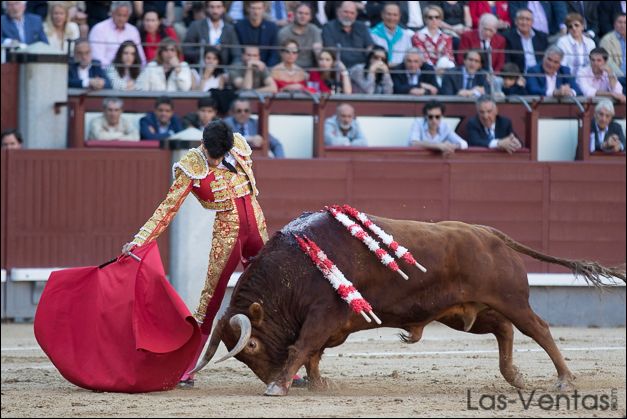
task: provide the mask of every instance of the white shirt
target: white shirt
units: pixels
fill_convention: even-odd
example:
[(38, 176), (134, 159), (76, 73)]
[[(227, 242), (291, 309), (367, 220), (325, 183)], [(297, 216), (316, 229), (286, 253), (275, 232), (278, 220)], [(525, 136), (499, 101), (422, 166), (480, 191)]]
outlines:
[(556, 88), (557, 74), (551, 75), (546, 74), (546, 96), (552, 96), (555, 89)]
[(215, 46), (219, 44), (220, 38), (223, 30), (224, 24), (223, 20), (220, 20), (217, 29), (213, 24), (212, 20), (208, 18), (207, 19), (209, 31), (209, 44)]
[(89, 87), (89, 70), (91, 66), (91, 65), (83, 69), (80, 65), (77, 69), (79, 80), (80, 78), (82, 82), (82, 86), (85, 88)]
[(408, 21), (407, 26), (410, 28), (423, 28), (424, 24), (421, 7), (419, 1), (408, 1)]
[(535, 33), (532, 29), (530, 35), (528, 38), (523, 35), (518, 31), (517, 31), (521, 39), (521, 42), (525, 56), (525, 64), (526, 68), (520, 70), (526, 71), (526, 69), (534, 66), (538, 64), (536, 58), (532, 40), (534, 35), (535, 37)]

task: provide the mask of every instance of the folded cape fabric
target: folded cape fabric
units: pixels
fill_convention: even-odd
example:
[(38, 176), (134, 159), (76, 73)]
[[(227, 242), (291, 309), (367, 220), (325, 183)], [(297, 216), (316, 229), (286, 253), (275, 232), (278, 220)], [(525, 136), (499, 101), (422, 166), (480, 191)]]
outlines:
[(51, 274), (39, 302), (34, 323), (35, 336), (39, 344), (59, 371), (67, 380), (80, 387), (100, 391), (133, 393), (168, 390), (174, 388), (195, 354), (200, 341), (199, 327), (186, 306), (166, 278), (156, 242), (152, 242), (133, 251), (142, 261), (140, 262), (130, 257), (120, 257), (114, 262), (101, 267), (85, 267), (56, 271)]

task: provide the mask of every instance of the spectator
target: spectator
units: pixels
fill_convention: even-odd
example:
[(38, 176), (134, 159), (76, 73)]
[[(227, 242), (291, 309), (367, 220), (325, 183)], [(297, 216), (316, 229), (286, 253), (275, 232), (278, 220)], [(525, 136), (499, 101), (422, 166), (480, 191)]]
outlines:
[[(264, 140), (259, 133), (258, 120), (251, 118), (251, 112), (250, 101), (243, 99), (237, 99), (232, 102), (231, 109), (231, 115), (224, 120), (232, 129), (233, 131), (241, 134), (253, 148), (260, 148)], [(269, 134), (269, 148), (275, 158), (285, 158), (283, 147), (280, 141), (271, 134)]]
[(522, 143), (513, 132), (511, 120), (498, 115), (498, 109), (494, 100), (488, 96), (483, 96), (478, 99), (476, 104), (478, 115), (470, 119), (467, 125), (468, 137), (470, 145), (505, 151), (511, 154), (518, 150), (522, 147)]
[(356, 119), (354, 107), (349, 104), (343, 103), (337, 106), (335, 115), (326, 119), (324, 127), (324, 137), (325, 145), (330, 146), (367, 146), (367, 141)]
[(314, 67), (316, 63), (316, 59), (322, 48), (322, 43), (321, 30), (312, 23), (312, 10), (310, 5), (306, 3), (300, 3), (297, 8), (295, 14), (294, 22), (282, 28), (278, 34), (278, 41), (281, 45), (288, 39), (292, 39), (296, 41), (300, 47), (296, 64), (302, 68), (307, 69)]
[(174, 107), (170, 98), (166, 96), (162, 96), (157, 99), (155, 103), (155, 111), (148, 113), (140, 119), (140, 132), (141, 140), (165, 140), (182, 130), (182, 124), (178, 116), (174, 115)]
[(79, 26), (74, 22), (70, 21), (68, 7), (65, 2), (50, 2), (48, 9), (48, 14), (43, 25), (44, 31), (51, 46), (67, 54), (69, 49), (69, 45), (68, 40), (73, 41), (77, 40), (80, 36)]
[(355, 93), (378, 94), (392, 94), (394, 89), (393, 81), (390, 75), (390, 71), (387, 63), (388, 55), (384, 47), (377, 45), (372, 48), (368, 56), (366, 64), (357, 64), (350, 69), (350, 77), (353, 83), (353, 90)]
[(594, 40), (599, 32), (598, 10), (600, 1), (594, 1), (588, 0), (586, 1), (566, 1), (567, 14), (574, 13), (580, 14), (584, 19), (584, 32), (587, 37)]
[(482, 54), (477, 50), (467, 50), (464, 55), (464, 65), (451, 70), (446, 71), (442, 79), (442, 88), (440, 91), (440, 95), (455, 95), (470, 98), (492, 93), (488, 79), (488, 75), (482, 69)]
[(230, 1), (227, 7), (228, 11), (228, 20), (236, 23), (241, 20), (245, 19), (244, 6), (244, 1)]
[(192, 69), (193, 86), (194, 86), (193, 90), (208, 92), (212, 89), (223, 89), (227, 82), (227, 75), (222, 65), (220, 51), (217, 47), (209, 46), (205, 49), (204, 60), (204, 65), (202, 68), (202, 77), (196, 69)]
[(141, 44), (141, 39), (138, 29), (128, 23), (132, 9), (130, 1), (113, 1), (111, 4), (111, 17), (95, 25), (91, 30), (89, 36), (89, 41), (92, 45), (94, 58), (98, 60), (105, 66), (110, 65), (113, 60), (118, 49), (122, 42), (129, 40), (133, 41), (137, 46), (140, 53), (140, 58), (143, 66), (147, 62)]
[(553, 43), (558, 38), (566, 33), (566, 28), (562, 26), (567, 13), (567, 8), (565, 2), (561, 1), (508, 1), (509, 9), (510, 19), (514, 20), (518, 10), (522, 8), (528, 8), (532, 13), (534, 18), (533, 25), (533, 29), (549, 35), (549, 44)]
[(145, 72), (141, 72), (141, 62), (137, 46), (133, 41), (124, 41), (120, 46), (112, 63), (106, 70), (107, 77), (110, 79), (113, 89), (118, 90), (129, 90), (127, 91), (139, 90), (144, 83)]
[(87, 17), (87, 23), (90, 30), (96, 25), (101, 22), (109, 18), (111, 6), (112, 1), (85, 1), (85, 10)]
[(511, 19), (509, 13), (508, 1), (469, 1), (469, 11), (471, 16), (472, 26), (473, 29), (478, 28), (481, 17), (485, 14), (491, 14), (497, 17), (497, 30), (508, 30), (511, 26)]
[(502, 74), (503, 82), (502, 91), (503, 95), (508, 96), (514, 96), (516, 95), (523, 96), (528, 94), (526, 87), (526, 80), (520, 73), (518, 66), (514, 63), (509, 63), (509, 62), (504, 65), (503, 70), (503, 76)]
[(237, 34), (233, 25), (225, 21), (224, 17), (226, 9), (224, 1), (206, 1), (204, 8), (205, 19), (197, 20), (191, 23), (185, 37), (183, 49), (186, 61), (193, 64), (200, 62), (200, 47), (197, 45), (184, 45), (187, 44), (200, 44), (204, 42), (219, 49), (221, 56), (221, 62), (227, 65), (238, 63), (241, 59), (241, 51)]
[(337, 93), (352, 94), (352, 87), (349, 73), (343, 63), (336, 61), (335, 53), (330, 49), (324, 48), (318, 56), (318, 70), (313, 70), (309, 72), (309, 77), (308, 86), (318, 93)]
[(582, 94), (575, 80), (571, 75), (569, 68), (560, 64), (564, 56), (564, 52), (558, 47), (554, 45), (548, 48), (543, 59), (542, 64), (528, 69), (527, 76), (527, 90), (530, 95), (552, 96), (555, 97), (576, 96)]
[[(183, 5), (183, 12), (184, 16), (181, 22), (175, 22), (174, 27), (179, 38), (186, 40), (188, 30), (195, 21), (202, 21), (206, 19), (205, 9), (207, 5), (205, 1), (185, 1)], [(189, 63), (199, 59), (197, 53), (195, 57), (187, 57), (187, 48), (183, 48), (186, 55), (186, 59)], [(210, 39), (207, 31), (207, 37), (203, 39)], [(223, 8), (225, 3), (221, 2)], [(184, 41), (183, 44), (184, 46), (187, 41)]]
[(139, 90), (150, 91), (190, 91), (192, 86), (192, 76), (190, 68), (187, 62), (178, 60), (181, 53), (179, 46), (172, 38), (164, 38), (159, 44), (156, 59), (148, 64), (144, 70), (143, 83)]
[(103, 114), (91, 120), (87, 138), (91, 140), (139, 140), (139, 131), (122, 115), (123, 111), (123, 100), (116, 98), (105, 98), (103, 101)]
[(245, 46), (242, 58), (243, 62), (243, 66), (237, 66), (232, 68), (229, 74), (229, 79), (236, 90), (237, 89), (249, 90), (253, 89), (259, 92), (276, 93), (278, 89), (276, 84), (264, 62), (260, 60), (260, 55), (259, 48), (255, 46)]
[(141, 40), (145, 57), (147, 62), (151, 62), (155, 59), (160, 41), (168, 37), (178, 42), (178, 39), (176, 33), (172, 27), (162, 25), (156, 10), (146, 10), (143, 15), (141, 26), (139, 30)]
[(409, 145), (427, 149), (435, 150), (440, 152), (445, 156), (451, 155), (458, 149), (468, 149), (468, 143), (453, 131), (447, 124), (442, 121), (445, 110), (445, 105), (436, 101), (429, 101), (423, 108), (423, 119), (416, 118), (411, 128), (409, 138)]
[[(134, 15), (138, 17), (143, 16), (149, 12), (155, 12), (157, 15), (157, 19), (166, 27), (170, 27), (173, 25), (175, 18), (175, 1), (133, 1)], [(170, 34), (166, 34), (166, 36), (170, 36)]]
[(307, 89), (307, 73), (295, 63), (299, 52), (299, 45), (295, 40), (287, 39), (281, 46), (281, 62), (272, 68), (271, 75), (275, 82), (279, 92), (284, 91), (297, 91)]
[(453, 41), (454, 50), (459, 45), (455, 45), (455, 37), (459, 42), (459, 37), (464, 33), (472, 29), (472, 19), (470, 15), (470, 10), (468, 5), (468, 1), (438, 1), (434, 2), (443, 10), (443, 19), (441, 23), (441, 29), (446, 33), (454, 38)]
[(277, 38), (278, 32), (278, 27), (274, 22), (264, 19), (265, 5), (263, 1), (249, 1), (245, 3), (247, 15), (245, 19), (240, 20), (235, 24), (235, 28), (240, 44), (245, 45), (255, 45), (259, 47), (261, 60), (268, 66), (272, 67), (279, 62), (279, 56), (275, 48), (278, 44)]
[(217, 118), (217, 104), (212, 97), (209, 96), (203, 97), (198, 100), (197, 111), (187, 114), (183, 119), (183, 124), (184, 128), (193, 127), (203, 130), (206, 125)]
[(436, 95), (438, 91), (434, 68), (425, 62), (421, 51), (416, 48), (411, 48), (406, 52), (403, 64), (399, 65), (392, 76), (394, 86), (393, 90), (395, 94), (407, 94), (419, 96), (428, 95)]
[(602, 96), (611, 97), (621, 103), (625, 103), (625, 96), (623, 93), (623, 87), (618, 80), (616, 75), (608, 64), (608, 52), (603, 48), (599, 47), (592, 50), (589, 55), (590, 65), (582, 68), (579, 72), (577, 78), (577, 83), (586, 97)]
[(506, 45), (508, 52), (506, 55), (506, 62), (510, 62), (516, 64), (518, 68), (524, 72), (529, 68), (538, 64), (542, 55), (548, 46), (547, 34), (539, 31), (535, 31), (532, 27), (534, 18), (530, 10), (525, 8), (519, 8), (516, 14), (515, 23), (515, 27), (505, 33)]
[(556, 45), (564, 52), (564, 56), (562, 60), (561, 64), (569, 68), (572, 75), (576, 77), (580, 68), (589, 65), (589, 52), (596, 47), (594, 41), (588, 38), (583, 35), (584, 22), (582, 16), (576, 13), (567, 14), (566, 23), (568, 30), (568, 34), (560, 38)]
[[(614, 71), (618, 77), (625, 77), (627, 73), (626, 68), (627, 59), (626, 58), (626, 44), (627, 20), (625, 12), (617, 15), (614, 24), (614, 31), (607, 34), (601, 39), (600, 46), (604, 48), (608, 51), (609, 57), (608, 63), (612, 66)], [(622, 80), (623, 87), (625, 85), (624, 80)]]
[(389, 2), (383, 5), (381, 13), (382, 21), (372, 28), (370, 33), (374, 44), (383, 47), (387, 54), (387, 61), (390, 67), (394, 67), (403, 62), (404, 54), (412, 45), (412, 41), (413, 31), (402, 28), (399, 24), (401, 17), (401, 9), (398, 3)]
[(341, 1), (337, 10), (337, 18), (325, 24), (322, 29), (323, 46), (334, 48), (345, 48), (338, 57), (349, 69), (357, 64), (366, 62), (368, 50), (372, 47), (373, 41), (367, 26), (362, 22), (356, 20), (357, 16), (357, 6), (355, 2), (351, 1)]
[(90, 43), (85, 39), (80, 39), (75, 43), (74, 54), (74, 62), (68, 66), (68, 86), (74, 88), (87, 88), (92, 90), (111, 89), (112, 87), (111, 83), (100, 63), (98, 60), (92, 60), (92, 55)]
[(616, 122), (611, 121), (615, 115), (613, 103), (607, 99), (603, 99), (596, 105), (594, 117), (592, 124), (590, 138), (590, 152), (598, 151), (611, 152), (619, 152), (625, 150), (625, 135), (621, 126)]
[(442, 56), (438, 61), (435, 68), (437, 85), (438, 91), (442, 95), (441, 91), (443, 84), (443, 77), (446, 71), (450, 69), (455, 68), (455, 63), (445, 56)]
[(498, 19), (493, 15), (489, 14), (485, 14), (480, 18), (479, 25), (479, 29), (467, 32), (462, 35), (457, 60), (458, 65), (462, 65), (464, 52), (470, 49), (476, 49), (483, 50), (483, 55), (482, 59), (484, 71), (493, 72), (500, 72), (505, 62), (505, 56), (504, 51), (506, 47), (506, 42), (504, 37), (497, 33)]
[(612, 31), (616, 16), (626, 13), (626, 4), (622, 1), (600, 1), (598, 6), (599, 26), (599, 31), (598, 36), (601, 38)]
[(8, 129), (3, 131), (0, 135), (1, 144), (1, 148), (3, 149), (11, 150), (22, 149), (23, 143), (23, 139), (21, 133), (15, 129)]
[(435, 67), (440, 57), (446, 57), (454, 61), (453, 52), (452, 37), (442, 31), (440, 28), (443, 16), (443, 11), (439, 6), (431, 5), (424, 8), (424, 18), (427, 23), (425, 27), (414, 35), (412, 39), (412, 45), (422, 51), (427, 63)]
[(2, 46), (12, 46), (29, 45), (38, 42), (48, 43), (47, 37), (44, 31), (41, 17), (37, 15), (29, 13), (25, 13), (26, 1), (6, 1), (6, 15), (2, 14), (0, 27), (1, 29), (1, 40)]

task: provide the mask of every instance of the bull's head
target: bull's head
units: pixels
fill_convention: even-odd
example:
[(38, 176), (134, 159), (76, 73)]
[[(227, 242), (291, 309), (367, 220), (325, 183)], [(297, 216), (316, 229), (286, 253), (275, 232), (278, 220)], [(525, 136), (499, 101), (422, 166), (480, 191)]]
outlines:
[(233, 314), (231, 309), (220, 319), (213, 331), (205, 354), (192, 373), (198, 372), (208, 364), (215, 354), (220, 342), (222, 340), (230, 351), (215, 363), (221, 362), (229, 358), (234, 357), (248, 366), (264, 383), (268, 384), (274, 380), (281, 369), (284, 360), (278, 360), (267, 339), (268, 334), (263, 332), (264, 318), (264, 312), (262, 306), (256, 302), (250, 305), (246, 314), (241, 313)]

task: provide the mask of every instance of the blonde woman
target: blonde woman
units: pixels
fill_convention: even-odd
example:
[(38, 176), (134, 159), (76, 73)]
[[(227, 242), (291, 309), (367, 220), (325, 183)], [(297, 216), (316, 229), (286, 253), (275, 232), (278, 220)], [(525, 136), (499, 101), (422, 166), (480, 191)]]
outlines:
[(65, 2), (50, 2), (48, 8), (48, 13), (43, 25), (44, 31), (49, 41), (49, 45), (68, 54), (68, 40), (74, 41), (80, 37), (80, 32), (79, 27), (75, 22), (71, 22), (69, 18), (69, 10)]
[(179, 46), (172, 38), (166, 37), (159, 44), (155, 60), (150, 62), (145, 68), (140, 89), (146, 91), (190, 91), (192, 87), (192, 74), (189, 66), (187, 62), (178, 60), (181, 53)]

